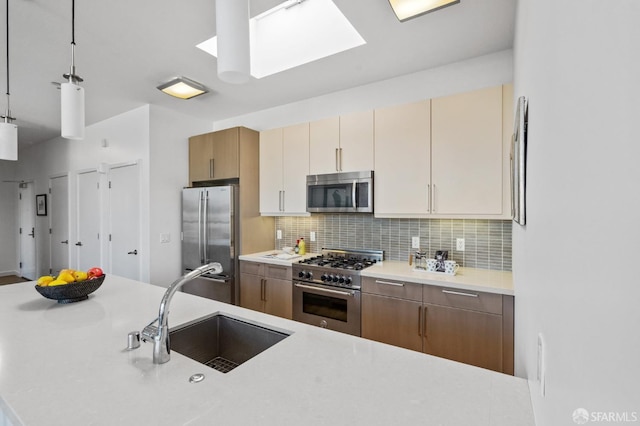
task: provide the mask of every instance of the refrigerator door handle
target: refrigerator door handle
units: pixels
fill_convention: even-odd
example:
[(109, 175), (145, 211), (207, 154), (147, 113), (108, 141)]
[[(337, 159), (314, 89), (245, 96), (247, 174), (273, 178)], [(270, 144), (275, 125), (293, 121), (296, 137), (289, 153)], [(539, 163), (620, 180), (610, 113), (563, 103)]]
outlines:
[(204, 237), (203, 246), (204, 260), (203, 264), (209, 263), (208, 256), (208, 247), (209, 243), (208, 238), (208, 219), (207, 221), (208, 213), (208, 192), (204, 189), (204, 211), (203, 218), (204, 216), (203, 225), (203, 239)]
[(201, 191), (198, 202), (198, 254), (201, 264), (204, 264), (203, 248), (202, 239), (202, 222), (203, 194)]

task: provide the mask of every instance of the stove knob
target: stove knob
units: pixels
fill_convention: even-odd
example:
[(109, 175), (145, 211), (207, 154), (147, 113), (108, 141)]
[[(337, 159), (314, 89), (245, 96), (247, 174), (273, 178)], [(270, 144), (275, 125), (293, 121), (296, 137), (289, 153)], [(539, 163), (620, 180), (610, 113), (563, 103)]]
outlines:
[(348, 277), (345, 278), (345, 282), (348, 286), (349, 285), (352, 283), (352, 278), (348, 276)]
[(305, 277), (306, 279), (311, 280), (313, 277), (313, 273), (309, 271), (310, 272), (306, 272)]
[(337, 282), (339, 281), (339, 277), (340, 276), (336, 275), (334, 276), (333, 277), (333, 282)]
[(305, 274), (305, 271), (300, 271), (298, 275), (300, 278), (304, 278)]
[(340, 276), (339, 279), (339, 283), (341, 283), (341, 284), (345, 282), (345, 278), (344, 276)]
[(323, 273), (320, 279), (322, 280), (320, 281), (324, 281), (323, 282), (329, 279), (329, 277), (327, 276), (328, 275)]

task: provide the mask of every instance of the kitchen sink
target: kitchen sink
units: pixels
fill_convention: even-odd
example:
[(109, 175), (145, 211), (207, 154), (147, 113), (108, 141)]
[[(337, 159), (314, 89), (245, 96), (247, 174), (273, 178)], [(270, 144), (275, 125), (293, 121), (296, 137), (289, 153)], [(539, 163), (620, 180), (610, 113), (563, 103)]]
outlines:
[(171, 329), (169, 335), (170, 349), (201, 363), (224, 373), (228, 372), (289, 336), (287, 333), (237, 319), (218, 313), (198, 319), (185, 325)]

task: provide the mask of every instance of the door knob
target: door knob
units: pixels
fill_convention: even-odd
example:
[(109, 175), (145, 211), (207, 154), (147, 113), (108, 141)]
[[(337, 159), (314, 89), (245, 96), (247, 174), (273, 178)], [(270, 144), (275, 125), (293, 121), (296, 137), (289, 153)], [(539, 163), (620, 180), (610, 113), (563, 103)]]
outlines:
[(80, 242), (78, 242), (74, 245), (78, 246), (82, 246), (82, 243)]
[(67, 244), (70, 242), (67, 240), (65, 240), (60, 242), (63, 244)]
[(130, 254), (137, 255), (137, 248), (136, 250), (128, 252), (127, 254)]
[(35, 230), (32, 226), (32, 231), (29, 235), (28, 233), (28, 236), (35, 237)]

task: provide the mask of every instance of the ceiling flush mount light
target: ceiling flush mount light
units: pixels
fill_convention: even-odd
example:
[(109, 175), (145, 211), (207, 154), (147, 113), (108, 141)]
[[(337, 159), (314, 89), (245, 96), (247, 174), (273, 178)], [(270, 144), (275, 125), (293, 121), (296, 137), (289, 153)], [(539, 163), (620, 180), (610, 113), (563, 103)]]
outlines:
[(79, 140), (84, 139), (85, 125), (84, 88), (77, 84), (84, 80), (76, 74), (75, 63), (75, 0), (72, 0), (72, 29), (71, 52), (71, 63), (70, 72), (62, 76), (69, 81), (60, 85), (61, 91), (61, 136), (68, 139), (75, 139)]
[(400, 22), (403, 22), (412, 18), (431, 12), (438, 10), (442, 8), (456, 4), (460, 2), (460, 0), (388, 0), (391, 6)]
[(167, 94), (182, 99), (189, 99), (203, 94), (208, 93), (208, 89), (204, 86), (194, 81), (184, 77), (178, 77), (168, 82), (164, 83), (157, 87), (158, 89)]
[(7, 66), (6, 75), (6, 84), (7, 106), (5, 114), (2, 117), (5, 121), (0, 123), (0, 159), (13, 161), (17, 160), (17, 126), (11, 122), (16, 119), (11, 116), (10, 109), (9, 70), (9, 0), (6, 0), (6, 62)]
[(249, 20), (249, 0), (216, 0), (216, 28), (218, 40), (218, 76), (222, 81), (233, 84), (241, 84), (249, 81), (250, 71), (250, 43)]

